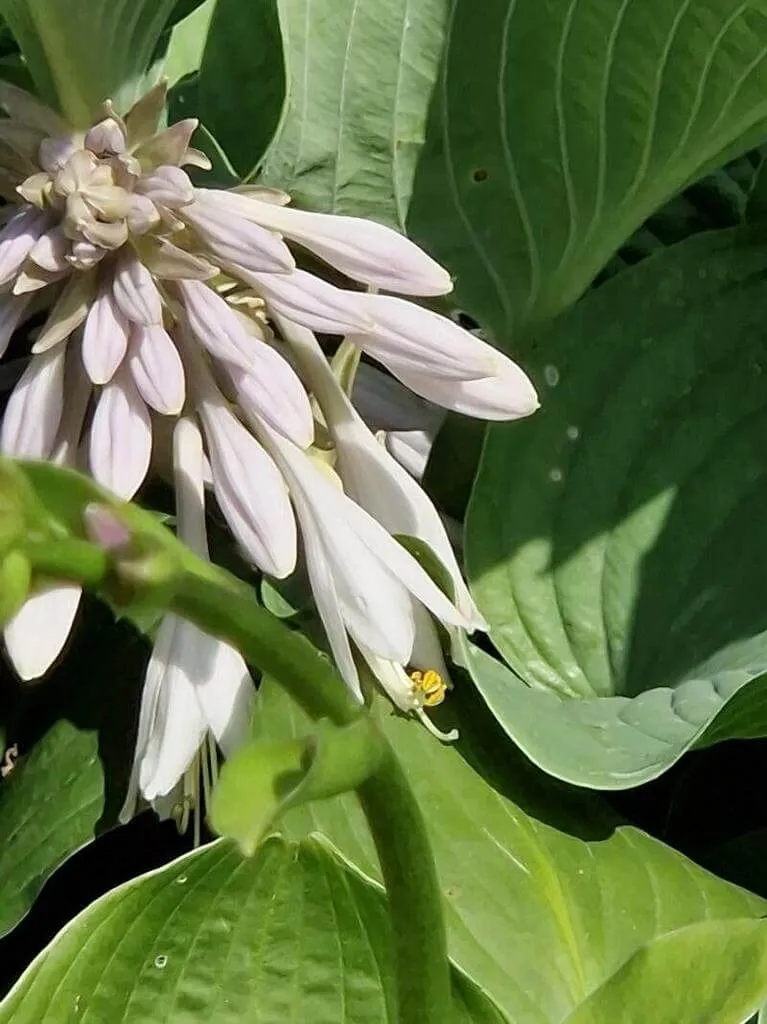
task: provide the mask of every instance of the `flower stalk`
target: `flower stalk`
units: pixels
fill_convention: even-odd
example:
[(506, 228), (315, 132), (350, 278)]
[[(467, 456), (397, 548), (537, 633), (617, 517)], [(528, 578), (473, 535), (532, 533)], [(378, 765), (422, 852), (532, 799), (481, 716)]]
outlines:
[[(312, 719), (327, 719), (340, 727), (371, 713), (357, 702), (328, 658), (306, 639), (258, 605), (249, 587), (224, 570), (196, 557), (148, 512), (104, 497), (103, 505), (86, 499), (101, 496), (97, 487), (77, 474), (48, 465), (24, 463), (28, 476), (45, 482), (43, 497), (55, 497), (58, 513), (65, 512), (70, 524), (89, 524), (97, 543), (62, 533), (60, 520), (48, 537), (18, 546), (30, 563), (33, 578), (48, 575), (92, 588), (111, 601), (125, 596), (123, 566), (128, 568), (130, 600), (159, 607), (186, 620), (212, 636), (230, 643), (265, 674), (274, 678)], [(382, 755), (373, 771), (356, 790), (376, 847), (387, 892), (395, 963), (398, 1024), (443, 1024), (451, 1015), (450, 974), (441, 894), (426, 825), (407, 777), (387, 739), (380, 737)], [(145, 574), (135, 572), (142, 557), (147, 561)]]

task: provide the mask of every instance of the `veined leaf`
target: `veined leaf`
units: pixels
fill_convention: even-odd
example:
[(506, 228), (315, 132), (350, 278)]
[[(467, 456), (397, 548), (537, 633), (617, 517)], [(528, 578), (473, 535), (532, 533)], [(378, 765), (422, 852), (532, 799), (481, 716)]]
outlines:
[(698, 236), (660, 253), (595, 290), (536, 339), (535, 356), (543, 408), (528, 421), (490, 429), (467, 520), (467, 563), (474, 594), (512, 673), (478, 651), (466, 663), (503, 727), (544, 770), (580, 785), (623, 789), (657, 776), (693, 744), (767, 733), (767, 588), (759, 554), (767, 544), (763, 507), (767, 495), (762, 440), (767, 421), (767, 340), (762, 309), (767, 251), (759, 230), (737, 229)]
[(516, 345), (515, 332), (523, 324), (549, 318), (576, 300), (629, 236), (673, 195), (695, 179), (762, 140), (767, 122), (767, 94), (764, 87), (767, 56), (767, 2), (763, 0), (641, 0), (487, 0), (479, 17), (474, 0), (455, 0), (449, 25), (442, 79), (436, 93), (425, 147), (420, 160), (409, 225), (413, 233), (456, 275), (456, 299), (505, 346)]
[[(31, 966), (0, 1007), (1, 1024), (64, 1024), (76, 1019), (161, 1024), (246, 1024), (290, 1019), (318, 1024), (395, 1024), (388, 918), (382, 893), (347, 870), (316, 840), (297, 845), (271, 838), (252, 861), (243, 861), (232, 845), (222, 840), (128, 883), (101, 898), (67, 926)], [(450, 1024), (502, 1024), (501, 1015), (487, 998), (456, 971), (454, 975), (455, 1012)]]
[(0, 0), (0, 10), (18, 43), (40, 94), (76, 126), (86, 126), (105, 99), (111, 98), (123, 112), (140, 95), (153, 52), (164, 26), (175, 5), (175, 0)]
[[(517, 1024), (550, 1024), (563, 1021), (638, 952), (659, 937), (696, 922), (715, 922), (724, 952), (733, 942), (745, 960), (731, 959), (714, 984), (723, 999), (743, 962), (752, 964), (744, 990), (744, 1018), (767, 994), (767, 974), (756, 969), (767, 948), (767, 922), (760, 921), (767, 903), (710, 875), (671, 849), (634, 828), (619, 824), (605, 809), (598, 796), (570, 790), (544, 776), (499, 737), (491, 719), (467, 690), (455, 689), (446, 704), (440, 727), (461, 726), (461, 739), (458, 745), (441, 745), (420, 724), (381, 708), (381, 723), (406, 770), (427, 821), (445, 899), (451, 958)], [(375, 880), (379, 871), (362, 815), (353, 797), (343, 796), (290, 811), (282, 823), (293, 837), (320, 831), (356, 868)], [(256, 723), (263, 735), (274, 738), (303, 735), (308, 726), (304, 717), (277, 686), (267, 681), (262, 688)], [(667, 984), (673, 984), (675, 964), (670, 964), (671, 974), (657, 973), (649, 990), (634, 988), (627, 1006), (651, 1006)], [(679, 1024), (700, 1024), (693, 993)], [(742, 918), (752, 918), (751, 938), (738, 945)]]
[[(264, 183), (290, 191), (297, 203), (328, 212), (372, 217), (404, 230), (416, 163), (422, 148), (429, 101), (437, 78), (450, 0), (389, 0), (385, 4), (375, 0), (279, 0), (279, 14), (285, 55), (286, 99), (279, 127), (260, 168)], [(262, 75), (263, 87), (272, 103), (275, 79), (282, 70), (271, 65), (271, 75)], [(275, 0), (261, 0), (258, 6), (269, 14)]]
[[(0, 935), (10, 931), (31, 907), (46, 880), (66, 858), (115, 823), (126, 793), (132, 755), (132, 729), (146, 648), (127, 624), (115, 626), (107, 609), (90, 605), (63, 662), (28, 698), (29, 708), (8, 731), (8, 742), (19, 742), (19, 755), (11, 771), (0, 782)], [(41, 730), (43, 735), (26, 735)]]

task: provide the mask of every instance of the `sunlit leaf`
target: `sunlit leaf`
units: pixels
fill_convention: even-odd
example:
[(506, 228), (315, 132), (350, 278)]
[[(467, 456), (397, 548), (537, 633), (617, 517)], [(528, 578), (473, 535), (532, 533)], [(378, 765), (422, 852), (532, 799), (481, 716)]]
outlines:
[[(761, 918), (767, 903), (708, 874), (679, 854), (636, 829), (616, 822), (595, 795), (578, 793), (546, 778), (499, 739), (491, 718), (457, 689), (450, 697), (442, 727), (461, 724), (461, 743), (442, 746), (417, 723), (382, 709), (382, 724), (406, 769), (427, 820), (446, 904), (451, 957), (515, 1024), (547, 1024), (563, 1020), (647, 942), (687, 925), (708, 920), (717, 922), (723, 951), (731, 940), (729, 918)], [(352, 796), (304, 806), (287, 814), (282, 823), (295, 836), (320, 831), (360, 870), (375, 880), (379, 873), (363, 818)], [(273, 738), (303, 734), (308, 723), (277, 686), (264, 685), (257, 721), (263, 733)], [(767, 947), (767, 933), (758, 927), (741, 949), (759, 960)], [(767, 975), (749, 973), (749, 996), (767, 994)], [(654, 992), (641, 991), (629, 1005), (652, 1005)], [(717, 982), (724, 999), (729, 979), (724, 970)], [(670, 982), (668, 976), (658, 977), (655, 992)], [(696, 1024), (707, 1018), (687, 1017)]]
[[(250, 861), (243, 861), (231, 844), (221, 841), (141, 877), (104, 896), (73, 921), (39, 957), (0, 1006), (1, 1024), (64, 1024), (76, 1019), (162, 1024), (249, 1024), (253, 1021), (310, 1021), (315, 1024), (395, 1024), (388, 922), (382, 893), (347, 870), (315, 840), (297, 846), (272, 838)], [(481, 992), (455, 971), (455, 1024), (502, 1024), (501, 1015)]]
[(151, 57), (164, 26), (175, 5), (175, 0), (0, 0), (0, 14), (5, 18), (19, 45), (39, 92), (77, 126), (87, 125), (105, 99), (112, 97), (119, 109), (125, 110), (142, 92)]
[(479, 17), (474, 0), (455, 0), (449, 25), (443, 77), (437, 90), (411, 208), (410, 228), (456, 275), (456, 299), (505, 346), (516, 347), (515, 330), (525, 323), (551, 317), (576, 299), (629, 236), (668, 199), (700, 175), (759, 142), (765, 133), (767, 106), (763, 75), (767, 51), (767, 3), (763, 0), (745, 4), (730, 0), (644, 0), (641, 4), (615, 0), (487, 0)]
[(514, 671), (509, 672), (479, 651), (468, 666), (503, 727), (538, 764), (559, 777), (588, 786), (615, 788), (636, 785), (661, 773), (694, 743), (767, 734), (767, 581), (756, 553), (765, 547), (763, 434), (767, 423), (767, 340), (763, 312), (763, 283), (767, 254), (760, 232), (739, 229), (699, 236), (657, 255), (598, 288), (536, 340), (534, 352), (543, 408), (530, 420), (490, 430), (467, 522), (467, 562), (475, 596), (491, 627), (491, 637)]

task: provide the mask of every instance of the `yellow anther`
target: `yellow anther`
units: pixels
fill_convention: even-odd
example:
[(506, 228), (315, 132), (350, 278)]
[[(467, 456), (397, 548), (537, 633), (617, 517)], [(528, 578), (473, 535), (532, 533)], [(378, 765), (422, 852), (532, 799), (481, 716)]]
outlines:
[(422, 704), (428, 707), (435, 707), (444, 701), (447, 690), (447, 685), (438, 671), (430, 670), (424, 672), (416, 671), (410, 673), (410, 678), (416, 692), (421, 699)]

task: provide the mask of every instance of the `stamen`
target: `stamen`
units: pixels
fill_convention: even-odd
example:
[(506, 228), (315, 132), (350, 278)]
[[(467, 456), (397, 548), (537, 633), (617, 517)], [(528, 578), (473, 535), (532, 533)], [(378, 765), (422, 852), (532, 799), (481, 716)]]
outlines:
[(444, 701), (448, 687), (441, 674), (432, 668), (424, 672), (414, 670), (410, 675), (416, 694), (420, 699), (420, 704), (427, 707), (436, 707)]
[(452, 729), (446, 733), (438, 729), (426, 714), (422, 707), (416, 707), (414, 711), (428, 731), (438, 739), (443, 742), (455, 742), (459, 737), (459, 733), (457, 729)]
[(459, 735), (457, 730), (453, 729), (446, 733), (438, 729), (425, 713), (424, 707), (436, 707), (444, 701), (448, 685), (439, 672), (430, 668), (424, 672), (416, 670), (410, 673), (410, 679), (413, 685), (414, 706), (413, 710), (430, 733), (443, 742), (452, 742), (458, 739)]
[(195, 848), (200, 845), (203, 816), (211, 798), (218, 776), (218, 750), (212, 734), (208, 733), (202, 743), (200, 748), (184, 774), (182, 781), (182, 793), (181, 798), (174, 807), (171, 814), (176, 823), (177, 829), (182, 834), (186, 832), (192, 818), (194, 834), (193, 838)]

